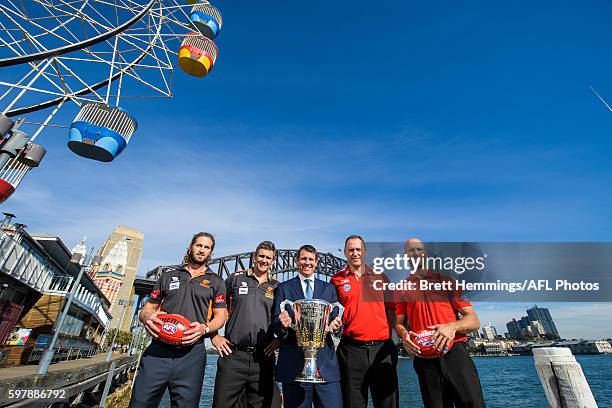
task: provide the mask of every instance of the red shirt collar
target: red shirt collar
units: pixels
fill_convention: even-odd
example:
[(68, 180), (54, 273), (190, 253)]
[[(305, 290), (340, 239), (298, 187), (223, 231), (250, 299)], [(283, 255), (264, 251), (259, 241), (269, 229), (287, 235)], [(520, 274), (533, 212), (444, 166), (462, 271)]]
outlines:
[[(347, 265), (343, 271), (344, 275), (348, 278), (349, 274), (354, 274), (352, 275), (357, 276), (351, 270), (349, 265)], [(374, 273), (372, 269), (367, 265), (365, 265), (364, 269), (365, 271), (364, 275), (369, 275)]]

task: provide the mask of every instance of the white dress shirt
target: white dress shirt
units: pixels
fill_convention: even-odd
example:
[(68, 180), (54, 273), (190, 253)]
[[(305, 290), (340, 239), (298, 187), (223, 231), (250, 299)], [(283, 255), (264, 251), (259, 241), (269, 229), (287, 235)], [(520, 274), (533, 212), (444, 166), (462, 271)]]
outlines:
[(298, 273), (298, 274), (303, 292), (303, 293), (306, 298), (306, 279), (310, 280), (310, 284), (314, 299), (314, 288), (315, 284), (314, 273), (311, 277), (307, 278), (302, 275), (303, 274)]

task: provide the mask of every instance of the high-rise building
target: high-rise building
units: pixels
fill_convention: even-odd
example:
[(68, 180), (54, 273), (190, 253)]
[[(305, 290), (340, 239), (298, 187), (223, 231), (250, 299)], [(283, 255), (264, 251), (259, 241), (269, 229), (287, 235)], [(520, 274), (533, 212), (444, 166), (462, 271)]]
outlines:
[(545, 336), (555, 339), (559, 339), (560, 337), (554, 322), (547, 308), (541, 308), (535, 305), (531, 308), (526, 310), (530, 321), (537, 321), (541, 323), (545, 332)]
[(518, 322), (521, 329), (525, 329), (528, 328), (531, 322), (531, 321), (528, 316), (523, 316)]
[(544, 328), (541, 322), (537, 321), (532, 321), (530, 325), (533, 334), (538, 336), (544, 336), (546, 333)]
[(510, 321), (506, 325), (508, 331), (508, 335), (510, 339), (516, 339), (518, 340), (522, 338), (521, 331), (521, 327), (518, 321), (514, 318)]
[(491, 341), (495, 340), (496, 336), (497, 336), (497, 332), (495, 328), (492, 324), (493, 323), (487, 323), (487, 324), (483, 326), (482, 331), (484, 340), (485, 339)]
[(467, 334), (468, 339), (479, 339), (482, 337), (477, 329), (473, 331), (468, 333)]
[(110, 312), (113, 317), (109, 328), (116, 328), (124, 315), (120, 330), (125, 331), (130, 331), (130, 321), (132, 314), (132, 307), (130, 303), (134, 297), (133, 284), (141, 255), (144, 236), (143, 232), (135, 229), (123, 226), (117, 226), (98, 252), (100, 263), (90, 268), (95, 282), (111, 303)]

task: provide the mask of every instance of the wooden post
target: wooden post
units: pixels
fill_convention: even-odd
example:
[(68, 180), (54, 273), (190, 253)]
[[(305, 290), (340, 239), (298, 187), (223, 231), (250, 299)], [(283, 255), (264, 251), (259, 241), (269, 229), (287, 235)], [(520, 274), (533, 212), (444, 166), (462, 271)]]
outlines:
[(551, 408), (571, 408), (575, 407), (586, 408), (598, 408), (580, 365), (572, 354), (570, 348), (560, 347), (533, 348), (536, 370), (544, 388), (547, 399)]

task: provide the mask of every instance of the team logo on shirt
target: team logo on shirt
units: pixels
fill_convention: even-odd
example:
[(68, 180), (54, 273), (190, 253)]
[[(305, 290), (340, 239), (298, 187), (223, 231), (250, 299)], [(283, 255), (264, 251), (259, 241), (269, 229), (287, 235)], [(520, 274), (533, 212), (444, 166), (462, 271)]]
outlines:
[(265, 289), (267, 290), (266, 291), (265, 296), (270, 299), (274, 299), (274, 292), (273, 294), (274, 289), (273, 287), (269, 287)]
[(248, 286), (247, 282), (243, 281), (242, 280), (241, 285), (242, 287), (246, 287)]
[(351, 289), (351, 285), (347, 283), (347, 285), (346, 283), (343, 287), (343, 289), (345, 292), (349, 292)]
[(175, 276), (172, 276), (171, 278), (173, 282), (175, 281), (179, 281), (179, 278)]
[(221, 294), (218, 294), (215, 298), (215, 303), (217, 304), (226, 302), (225, 301), (225, 295)]
[(209, 288), (210, 281), (205, 279), (200, 283), (201, 288), (202, 287)]
[(180, 284), (180, 282), (171, 282), (169, 286), (169, 290), (174, 290), (179, 288)]
[(157, 289), (155, 289), (151, 292), (150, 297), (150, 298), (155, 299), (157, 299), (159, 297), (160, 291)]

